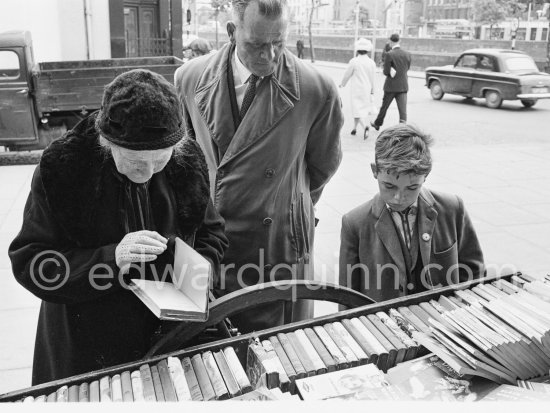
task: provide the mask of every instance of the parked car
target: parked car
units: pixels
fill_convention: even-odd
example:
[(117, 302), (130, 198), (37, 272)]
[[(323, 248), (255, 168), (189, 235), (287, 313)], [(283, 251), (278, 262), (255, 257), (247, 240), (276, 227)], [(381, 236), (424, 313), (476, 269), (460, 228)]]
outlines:
[(539, 71), (532, 57), (525, 53), (517, 50), (493, 49), (471, 49), (462, 53), (453, 65), (438, 67), (428, 67), (425, 71), (426, 85), (430, 90), (432, 98), (436, 100), (442, 99), (445, 93), (459, 95), (469, 98), (485, 98), (487, 106), (491, 108), (499, 108), (504, 100), (520, 100), (525, 107), (533, 107), (539, 99), (550, 99), (550, 75)]

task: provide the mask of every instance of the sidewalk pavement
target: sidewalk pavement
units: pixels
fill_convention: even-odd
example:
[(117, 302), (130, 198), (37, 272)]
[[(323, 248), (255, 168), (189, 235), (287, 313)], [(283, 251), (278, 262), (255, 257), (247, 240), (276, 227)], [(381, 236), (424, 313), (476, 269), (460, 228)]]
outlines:
[[(495, 145), (491, 147), (492, 156), (486, 157), (487, 146), (471, 145), (464, 147), (434, 147), (433, 153), (437, 160), (428, 180), (429, 188), (458, 194), (463, 198), (478, 233), (487, 264), (500, 268), (507, 266), (537, 276), (542, 276), (550, 271), (550, 187), (547, 182), (550, 171), (550, 143), (527, 145), (519, 143), (515, 145)], [(0, 345), (0, 393), (27, 387), (30, 383), (33, 348), (40, 300), (29, 293), (15, 281), (7, 253), (8, 247), (20, 228), (23, 220), (23, 209), (30, 187), (34, 165), (0, 166), (0, 247), (0, 328), (4, 333)], [(357, 145), (359, 138), (342, 135), (344, 157), (341, 166), (326, 188), (316, 208), (316, 214), (320, 221), (316, 230), (315, 249), (315, 267), (317, 279), (333, 283), (337, 281), (340, 226), (342, 215), (370, 198), (377, 190), (369, 165), (373, 158), (374, 138)], [(319, 301), (315, 307), (315, 316), (336, 312), (336, 305)]]

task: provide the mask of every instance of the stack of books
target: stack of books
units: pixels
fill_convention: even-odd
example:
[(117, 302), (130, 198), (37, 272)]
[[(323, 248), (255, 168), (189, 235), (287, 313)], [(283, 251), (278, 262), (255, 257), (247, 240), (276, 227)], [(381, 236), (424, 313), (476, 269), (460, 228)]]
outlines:
[(541, 282), (535, 294), (532, 289), (537, 282), (513, 284), (504, 280), (499, 280), (489, 285), (481, 284), (470, 290), (457, 291), (455, 297), (441, 297), (440, 301), (446, 310), (438, 315), (428, 318), (429, 331), (413, 332), (413, 337), (429, 350), (436, 354), (459, 373), (477, 375), (502, 384), (516, 384), (516, 379), (524, 380), (547, 375), (550, 369), (550, 302), (544, 300), (544, 288), (549, 286)]

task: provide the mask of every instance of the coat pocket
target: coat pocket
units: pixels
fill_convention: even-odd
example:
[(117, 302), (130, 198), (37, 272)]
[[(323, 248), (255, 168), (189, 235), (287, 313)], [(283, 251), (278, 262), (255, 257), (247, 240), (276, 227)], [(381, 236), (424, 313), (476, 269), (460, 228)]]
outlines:
[(458, 251), (457, 244), (455, 241), (450, 247), (440, 252), (433, 251), (429, 274), (430, 272), (431, 283), (434, 288), (438, 288), (459, 282), (458, 281)]
[(309, 253), (309, 242), (306, 217), (304, 206), (304, 200), (303, 193), (300, 193), (300, 195), (291, 205), (291, 226), (292, 238), (299, 258), (302, 258), (304, 255)]

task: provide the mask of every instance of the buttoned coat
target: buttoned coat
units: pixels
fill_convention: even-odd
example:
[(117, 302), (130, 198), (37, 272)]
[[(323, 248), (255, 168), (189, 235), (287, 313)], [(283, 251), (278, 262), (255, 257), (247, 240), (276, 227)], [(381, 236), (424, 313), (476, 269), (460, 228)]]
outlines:
[[(340, 98), (334, 82), (310, 65), (301, 61), (285, 49), (272, 76), (265, 77), (258, 85), (255, 98), (237, 130), (234, 123), (227, 76), (231, 45), (227, 44), (216, 54), (192, 60), (181, 67), (175, 75), (176, 86), (184, 105), (187, 133), (196, 139), (205, 154), (210, 174), (211, 194), (217, 209), (225, 220), (229, 247), (223, 260), (227, 270), (218, 288), (221, 294), (264, 281), (286, 279), (292, 276), (303, 279), (312, 279), (313, 273), (314, 205), (318, 200), (325, 185), (336, 171), (342, 158), (339, 133), (343, 123)], [(282, 323), (282, 308), (269, 307), (233, 319), (242, 331), (268, 327)], [(311, 308), (303, 307), (294, 311), (294, 320), (312, 317)], [(226, 139), (231, 141), (222, 159), (218, 159), (218, 144)]]
[[(411, 61), (411, 57), (410, 53), (404, 50), (399, 45), (387, 53), (384, 59), (383, 73), (386, 77), (383, 89), (386, 92), (393, 92), (395, 93), (408, 92), (408, 70), (410, 69)], [(392, 67), (397, 71), (393, 78), (389, 75)]]
[[(407, 295), (406, 267), (401, 247), (391, 215), (378, 193), (369, 201), (359, 206), (343, 216), (342, 221), (339, 274), (340, 284), (350, 287), (367, 295), (376, 301), (382, 301)], [(477, 236), (463, 203), (459, 197), (422, 188), (418, 199), (417, 222), (418, 243), (423, 265), (427, 270), (425, 281), (427, 288), (436, 288), (459, 282), (466, 281), (471, 273), (473, 278), (479, 278), (484, 272), (483, 256)], [(363, 268), (351, 268), (361, 263)]]

